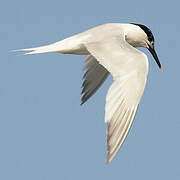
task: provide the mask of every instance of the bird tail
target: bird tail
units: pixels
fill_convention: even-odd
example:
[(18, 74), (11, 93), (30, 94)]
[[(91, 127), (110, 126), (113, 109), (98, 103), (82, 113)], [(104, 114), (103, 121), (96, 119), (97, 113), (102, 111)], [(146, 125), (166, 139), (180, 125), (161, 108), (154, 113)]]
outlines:
[[(68, 54), (87, 54), (87, 50), (85, 49), (83, 49), (82, 42), (83, 39), (77, 35), (70, 37), (65, 39), (52, 44), (47, 45), (38, 47), (23, 49), (13, 50), (13, 52), (25, 52), (23, 55), (28, 55), (44, 53), (53, 52)], [(27, 51), (26, 53), (25, 51)]]
[[(60, 41), (59, 42), (48, 45), (31, 48), (22, 49), (14, 50), (12, 51), (14, 52), (25, 52), (24, 54), (25, 55), (39, 54), (42, 53), (55, 52), (64, 53), (65, 49), (65, 43), (64, 45), (63, 41), (64, 40)], [(28, 51), (26, 52), (24, 51)]]

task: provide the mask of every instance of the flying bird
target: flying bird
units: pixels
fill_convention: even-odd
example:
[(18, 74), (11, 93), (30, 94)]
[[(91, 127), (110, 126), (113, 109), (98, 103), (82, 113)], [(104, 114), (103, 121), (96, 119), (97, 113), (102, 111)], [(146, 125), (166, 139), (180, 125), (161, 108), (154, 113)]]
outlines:
[(113, 82), (109, 89), (106, 97), (105, 114), (105, 120), (108, 124), (107, 131), (107, 163), (109, 163), (117, 153), (125, 139), (131, 126), (144, 90), (148, 73), (148, 57), (142, 52), (135, 48), (138, 47), (143, 47), (148, 49), (154, 58), (161, 71), (162, 68), (154, 47), (154, 37), (150, 29), (144, 25), (132, 23), (123, 24), (119, 23), (111, 23), (98, 26), (81, 33), (49, 45), (32, 48), (16, 50), (17, 51), (27, 51), (25, 55), (44, 53), (50, 52), (55, 53), (72, 54), (85, 55), (85, 63), (84, 70), (85, 68), (84, 81), (82, 87), (82, 94), (81, 104), (85, 103), (97, 90), (101, 86), (110, 73), (113, 78)]

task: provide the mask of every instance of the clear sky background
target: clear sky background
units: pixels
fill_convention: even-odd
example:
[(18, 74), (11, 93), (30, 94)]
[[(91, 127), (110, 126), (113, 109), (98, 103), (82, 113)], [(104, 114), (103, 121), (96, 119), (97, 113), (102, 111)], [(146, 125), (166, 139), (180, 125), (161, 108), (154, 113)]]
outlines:
[[(117, 1), (53, 0), (49, 1), (37, 0), (28, 1), (22, 0), (2, 0), (0, 8), (0, 45), (1, 49), (0, 58), (0, 180), (85, 180), (100, 179), (107, 180), (112, 179), (141, 180), (166, 179), (180, 180), (180, 119), (179, 115), (180, 109), (180, 73), (179, 42), (180, 32), (179, 9), (180, 5), (179, 1), (159, 1), (155, 0), (147, 1), (142, 0), (130, 1)], [(130, 22), (146, 24), (153, 32), (156, 40), (155, 44), (158, 55), (163, 67), (163, 72), (160, 72), (153, 58), (147, 50), (141, 49), (149, 56), (150, 68), (147, 85), (134, 122), (128, 137), (117, 155), (109, 165), (105, 165), (106, 149), (106, 125), (104, 119), (105, 96), (112, 81), (110, 76), (103, 86), (84, 106), (80, 106), (81, 90), (84, 57), (75, 55), (45, 54), (29, 56), (20, 56), (9, 51), (15, 49), (32, 47), (52, 43), (95, 26), (110, 22)]]

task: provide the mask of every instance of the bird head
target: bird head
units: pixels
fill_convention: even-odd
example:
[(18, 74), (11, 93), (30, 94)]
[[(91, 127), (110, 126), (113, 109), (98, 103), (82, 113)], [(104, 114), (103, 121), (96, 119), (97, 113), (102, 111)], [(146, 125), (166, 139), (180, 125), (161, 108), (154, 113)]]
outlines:
[(126, 39), (132, 46), (137, 47), (144, 47), (148, 49), (152, 55), (160, 69), (161, 71), (162, 69), (161, 64), (157, 55), (156, 50), (155, 52), (154, 41), (154, 37), (150, 29), (144, 25), (140, 24), (130, 23), (135, 27), (131, 27), (132, 29), (132, 31), (129, 31), (127, 34), (127, 39)]

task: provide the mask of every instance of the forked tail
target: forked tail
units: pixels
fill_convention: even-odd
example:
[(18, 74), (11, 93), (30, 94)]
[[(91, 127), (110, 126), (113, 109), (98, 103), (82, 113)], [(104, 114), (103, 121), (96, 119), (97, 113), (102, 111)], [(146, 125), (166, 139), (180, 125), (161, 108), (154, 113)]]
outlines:
[(24, 49), (12, 50), (15, 52), (22, 52), (27, 51), (27, 52), (23, 54), (26, 55), (38, 54), (42, 53), (55, 52), (63, 53), (64, 50), (65, 52), (65, 43), (64, 45), (63, 41), (59, 41), (59, 42), (44, 46), (37, 47), (33, 48), (28, 48)]
[(22, 52), (27, 51), (27, 52), (23, 54), (25, 55), (38, 54), (42, 53), (55, 52), (59, 53), (76, 54), (83, 54), (82, 49), (83, 51), (81, 43), (82, 42), (80, 38), (76, 38), (76, 36), (72, 36), (74, 37), (67, 38), (63, 40), (57, 42), (49, 45), (32, 48), (28, 48), (24, 49), (12, 50), (15, 52)]

